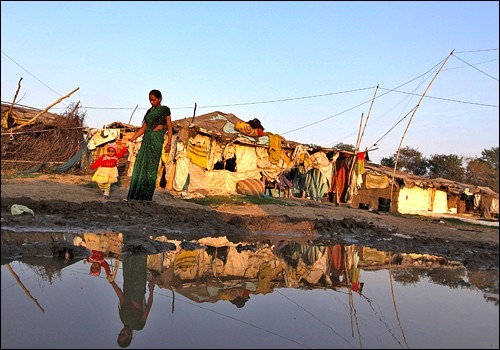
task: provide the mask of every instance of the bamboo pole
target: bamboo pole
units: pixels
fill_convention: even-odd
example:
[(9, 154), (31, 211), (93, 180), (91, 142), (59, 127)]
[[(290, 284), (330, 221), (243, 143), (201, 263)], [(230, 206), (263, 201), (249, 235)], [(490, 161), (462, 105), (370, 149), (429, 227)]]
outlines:
[(377, 85), (374, 95), (372, 99), (368, 114), (363, 126), (362, 125), (363, 115), (362, 113), (362, 117), (360, 125), (360, 129), (358, 131), (358, 136), (355, 148), (354, 155), (350, 170), (349, 171), (349, 176), (348, 181), (349, 189), (348, 193), (349, 195), (348, 202), (351, 201), (354, 193), (352, 177), (352, 172), (357, 160), (357, 157), (363, 136), (370, 116), (372, 107), (379, 87), (379, 85)]
[(42, 306), (38, 303), (37, 299), (34, 298), (29, 291), (24, 285), (17, 274), (14, 272), (10, 265), (10, 264), (7, 263), (6, 266), (8, 270), (12, 273), (14, 277), (21, 287), (22, 289), (28, 296), (36, 305), (42, 312), (46, 312), (45, 311)]
[(390, 284), (391, 290), (391, 294), (395, 311), (396, 316), (398, 323), (398, 324), (402, 333), (403, 339), (406, 346), (409, 350), (409, 348), (404, 330), (401, 324), (401, 320), (400, 320), (394, 292), (393, 282), (392, 275), (392, 266), (391, 261), (392, 259), (390, 251), (389, 254), (389, 270), (388, 268), (389, 274)]
[(379, 87), (379, 85), (377, 85), (374, 95), (372, 99), (371, 103), (365, 123), (363, 127), (363, 132), (362, 130), (361, 136), (359, 140), (359, 144), (357, 145), (357, 149), (359, 152), (359, 146), (361, 145), (361, 141), (364, 135), (365, 130), (370, 116), (372, 107)]
[(30, 120), (22, 124), (17, 126), (10, 129), (8, 130), (11, 131), (17, 130), (31, 123), (35, 120), (40, 116), (48, 111), (50, 108), (59, 103), (64, 99), (69, 97), (80, 88), (78, 87), (66, 95), (60, 98), (56, 101), (47, 107), (42, 111), (36, 115)]
[(394, 167), (391, 183), (391, 188), (390, 197), (391, 201), (390, 205), (392, 206), (393, 203), (392, 198), (394, 186), (394, 180), (397, 167), (398, 160), (402, 143), (412, 121), (415, 115), (417, 110), (430, 87), (442, 69), (454, 52), (454, 49), (448, 56), (438, 70), (434, 76), (424, 92), (421, 97), (413, 111), (412, 115), (403, 134), (398, 148), (396, 157)]
[(360, 123), (358, 131), (357, 139), (355, 147), (355, 152), (357, 151), (359, 143), (360, 143), (360, 139), (363, 126), (364, 113), (362, 113), (361, 116)]
[[(43, 161), (33, 161), (15, 160), (6, 160), (2, 159), (2, 162), (20, 163), (39, 163)], [(63, 164), (66, 162), (46, 162), (44, 163), (51, 164)]]
[(15, 103), (17, 97), (21, 86), (21, 82), (23, 78), (21, 77), (18, 83), (18, 89), (17, 89), (13, 100), (8, 112), (8, 116), (9, 115), (12, 113), (13, 107)]
[(175, 304), (175, 288), (171, 288), (172, 295), (171, 312), (173, 314), (174, 314)]
[[(37, 131), (19, 132), (3, 132), (0, 134), (5, 135), (16, 135), (25, 134), (30, 133), (28, 134), (41, 133), (49, 132), (52, 130), (37, 130)], [(63, 130), (81, 129), (85, 129), (88, 127), (82, 126), (80, 127), (63, 128), (65, 129)]]
[[(353, 318), (354, 318), (358, 335), (359, 344), (361, 350), (363, 348), (358, 319), (356, 310), (354, 306), (354, 300), (352, 290), (351, 279), (349, 275), (349, 271), (347, 265), (347, 260), (351, 260), (354, 265), (354, 259), (352, 251), (348, 252), (345, 246), (343, 246), (344, 258), (344, 272), (346, 280), (346, 286), (348, 290), (349, 304), (350, 314), (351, 332), (351, 336), (354, 337), (354, 331)], [(353, 265), (352, 268), (355, 266)]]
[(191, 121), (191, 125), (194, 121), (196, 113), (197, 103), (195, 103), (193, 114), (192, 120)]
[[(15, 95), (7, 113), (2, 116), (2, 128), (7, 129), (8, 127), (8, 120), (12, 113), (15, 102), (19, 92), (21, 86), (21, 82), (23, 78), (21, 77), (18, 83), (18, 87), (16, 91)], [(4, 115), (5, 115), (5, 123), (4, 120)]]
[(354, 191), (352, 185), (353, 187), (352, 175), (355, 164), (357, 157), (357, 149), (359, 142), (362, 129), (363, 121), (364, 117), (364, 113), (361, 114), (360, 125), (358, 131), (357, 139), (351, 163), (349, 169), (347, 181), (348, 190), (346, 196), (346, 203), (350, 203), (352, 199)]
[(129, 123), (130, 125), (133, 116), (135, 112), (138, 107), (138, 106), (137, 104), (133, 111), (129, 119), (128, 125)]

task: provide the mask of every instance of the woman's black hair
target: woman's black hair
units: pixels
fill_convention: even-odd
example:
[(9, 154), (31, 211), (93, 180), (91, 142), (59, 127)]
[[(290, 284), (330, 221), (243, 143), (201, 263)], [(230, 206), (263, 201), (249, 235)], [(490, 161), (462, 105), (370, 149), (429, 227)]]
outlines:
[(161, 99), (162, 99), (162, 94), (159, 90), (155, 89), (154, 89), (150, 91), (149, 95), (154, 95), (156, 98)]

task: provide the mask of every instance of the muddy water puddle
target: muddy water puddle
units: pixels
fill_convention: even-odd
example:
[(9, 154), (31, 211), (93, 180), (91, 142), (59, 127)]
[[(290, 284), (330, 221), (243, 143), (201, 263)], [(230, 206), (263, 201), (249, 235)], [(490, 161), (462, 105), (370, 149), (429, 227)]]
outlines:
[(1, 346), (5, 348), (272, 348), (499, 348), (498, 271), (469, 272), (458, 262), (426, 254), (394, 254), (364, 246), (338, 244), (330, 246), (303, 244), (288, 240), (231, 243), (225, 237), (209, 238), (186, 242), (157, 237), (152, 241), (115, 233), (99, 234), (87, 233), (75, 235), (65, 235), (65, 239), (89, 252), (83, 257), (69, 250), (59, 256), (29, 256), (1, 263)]

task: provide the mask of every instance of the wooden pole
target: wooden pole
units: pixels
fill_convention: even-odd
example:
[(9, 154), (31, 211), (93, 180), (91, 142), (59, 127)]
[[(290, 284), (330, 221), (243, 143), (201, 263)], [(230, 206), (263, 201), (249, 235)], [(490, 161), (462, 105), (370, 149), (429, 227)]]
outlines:
[(172, 298), (171, 311), (172, 315), (174, 313), (175, 303), (175, 293), (174, 288), (171, 289), (172, 293)]
[(391, 189), (390, 196), (391, 202), (390, 206), (393, 203), (392, 198), (394, 186), (394, 182), (395, 174), (397, 167), (398, 160), (402, 143), (410, 125), (415, 115), (415, 114), (423, 99), (430, 87), (442, 69), (454, 52), (454, 49), (448, 56), (438, 70), (434, 76), (424, 92), (421, 97), (413, 111), (412, 115), (403, 134), (398, 148), (394, 166), (392, 178), (391, 183)]
[(40, 116), (48, 111), (50, 108), (59, 103), (64, 99), (69, 97), (75, 92), (80, 89), (79, 88), (79, 87), (75, 89), (68, 94), (62, 97), (47, 107), (42, 111), (36, 115), (30, 120), (22, 124), (17, 126), (10, 129), (9, 130), (9, 131), (13, 131), (21, 128), (31, 123), (35, 120)]
[(197, 104), (195, 103), (193, 114), (192, 120), (191, 123), (193, 123), (195, 118)]
[(363, 125), (364, 113), (362, 113), (359, 127), (358, 132), (357, 139), (355, 147), (355, 153), (357, 149), (360, 142), (360, 139)]
[(354, 167), (356, 162), (358, 145), (360, 141), (360, 137), (362, 129), (363, 121), (364, 117), (364, 113), (361, 114), (360, 125), (358, 130), (358, 134), (354, 152), (348, 174), (347, 183), (348, 189), (346, 197), (346, 203), (350, 203), (354, 192), (353, 187), (352, 175)]
[[(351, 331), (351, 336), (354, 337), (353, 316), (355, 321), (358, 335), (359, 344), (361, 349), (363, 348), (358, 319), (355, 307), (354, 306), (354, 301), (352, 291), (352, 281), (349, 275), (349, 271), (347, 266), (347, 262), (350, 258), (354, 265), (353, 255), (353, 251), (347, 251), (345, 246), (343, 246), (344, 256), (345, 254), (344, 265), (344, 272), (345, 276), (346, 286), (348, 290), (349, 302), (350, 313)], [(353, 264), (350, 268), (354, 268)]]
[(375, 100), (379, 85), (377, 85), (374, 95), (372, 99), (368, 114), (363, 126), (361, 125), (363, 120), (363, 113), (361, 119), (360, 128), (358, 131), (358, 136), (355, 148), (353, 161), (352, 162), (351, 167), (349, 171), (349, 176), (348, 181), (349, 189), (348, 193), (349, 195), (348, 202), (352, 199), (354, 191), (351, 176), (352, 178), (352, 172), (357, 160), (357, 156), (359, 152), (360, 144), (361, 146), (361, 141), (365, 131), (374, 101)]
[(16, 280), (19, 284), (23, 290), (28, 296), (36, 305), (42, 312), (46, 312), (45, 311), (42, 306), (38, 303), (37, 299), (34, 298), (29, 291), (24, 285), (21, 281), (19, 277), (13, 270), (9, 264), (6, 264), (7, 269), (11, 272)]
[(10, 116), (12, 112), (13, 108), (14, 105), (19, 92), (21, 86), (21, 82), (23, 78), (21, 77), (18, 83), (18, 89), (17, 89), (13, 100), (8, 112), (9, 117)]
[[(21, 77), (18, 83), (18, 87), (17, 89), (13, 100), (11, 106), (10, 106), (8, 111), (2, 115), (2, 125), (1, 125), (3, 129), (8, 129), (8, 121), (12, 114), (13, 108), (14, 105), (20, 89), (21, 85), (20, 85), (23, 78)], [(5, 115), (5, 120), (4, 118)]]
[(130, 124), (132, 119), (132, 117), (138, 107), (138, 106), (137, 104), (133, 111), (130, 117), (128, 124)]
[(364, 134), (364, 132), (366, 128), (368, 122), (369, 116), (370, 118), (371, 111), (379, 86), (378, 84), (377, 86), (374, 95), (372, 99), (371, 103), (365, 123), (363, 127), (363, 132), (362, 130), (361, 136), (359, 140), (359, 144), (357, 146), (357, 150), (359, 150), (359, 147), (361, 143), (361, 140)]
[(394, 291), (392, 274), (391, 261), (392, 259), (390, 251), (389, 253), (389, 275), (391, 291), (392, 298), (398, 324), (400, 328), (402, 333), (403, 339), (407, 348), (409, 349), (405, 333), (400, 320), (397, 306)]

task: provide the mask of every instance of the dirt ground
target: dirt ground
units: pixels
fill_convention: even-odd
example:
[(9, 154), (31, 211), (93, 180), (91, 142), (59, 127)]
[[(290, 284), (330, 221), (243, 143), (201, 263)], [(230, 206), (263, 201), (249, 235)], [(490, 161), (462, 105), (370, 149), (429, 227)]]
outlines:
[[(21, 244), (23, 235), (35, 233), (49, 235), (54, 232), (121, 232), (140, 233), (153, 236), (165, 235), (170, 239), (181, 239), (192, 240), (207, 236), (226, 236), (232, 242), (249, 242), (292, 239), (304, 244), (311, 242), (318, 244), (358, 244), (396, 253), (422, 253), (436, 255), (461, 262), (471, 271), (489, 270), (498, 271), (499, 263), (499, 235), (498, 220), (493, 226), (474, 224), (442, 217), (410, 216), (352, 208), (297, 198), (281, 199), (281, 204), (256, 205), (252, 204), (227, 204), (209, 207), (192, 203), (163, 189), (157, 189), (152, 202), (126, 201), (128, 186), (126, 179), (112, 187), (110, 199), (106, 201), (100, 199), (99, 190), (91, 185), (91, 175), (42, 175), (26, 178), (10, 178), (2, 175), (1, 189), (2, 258), (8, 258), (9, 245)], [(15, 203), (33, 209), (34, 214), (13, 215), (10, 209)]]

